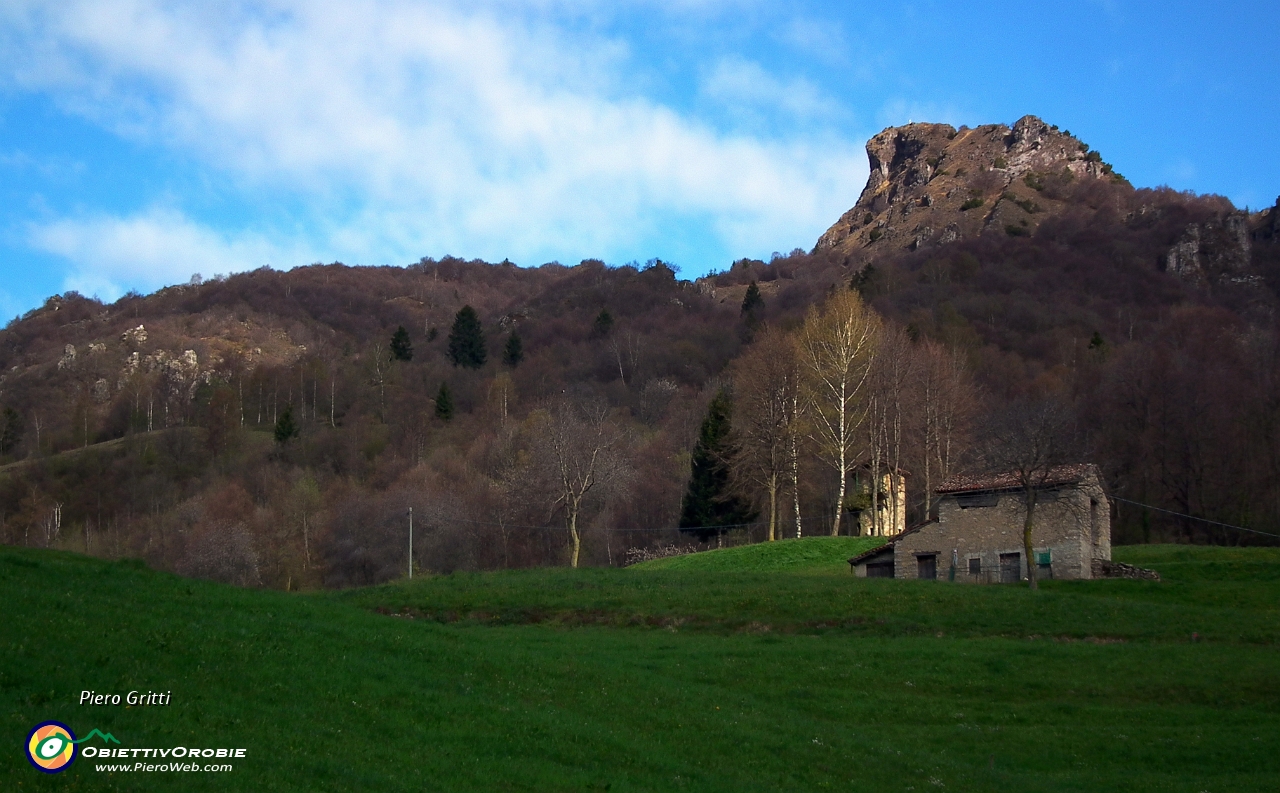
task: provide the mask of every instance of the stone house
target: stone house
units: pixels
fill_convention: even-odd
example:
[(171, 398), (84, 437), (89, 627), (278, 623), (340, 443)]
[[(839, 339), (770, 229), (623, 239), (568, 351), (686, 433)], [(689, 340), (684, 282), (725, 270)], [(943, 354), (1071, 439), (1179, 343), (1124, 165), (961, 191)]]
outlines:
[[(987, 583), (1016, 582), (1027, 578), (1027, 561), (1023, 547), (1022, 528), (1025, 517), (1025, 498), (1013, 474), (952, 477), (937, 488), (937, 519), (909, 529), (885, 545), (849, 560), (857, 576), (932, 579)], [(1053, 468), (1038, 489), (1032, 543), (1038, 579), (1086, 579), (1111, 576), (1110, 503), (1104, 491), (1097, 467), (1089, 463)]]
[(901, 534), (906, 528), (907, 492), (906, 480), (909, 475), (906, 471), (885, 471), (880, 473), (880, 487), (872, 510), (871, 483), (872, 476), (868, 466), (863, 466), (856, 474), (846, 506), (852, 512), (859, 536), (893, 536)]

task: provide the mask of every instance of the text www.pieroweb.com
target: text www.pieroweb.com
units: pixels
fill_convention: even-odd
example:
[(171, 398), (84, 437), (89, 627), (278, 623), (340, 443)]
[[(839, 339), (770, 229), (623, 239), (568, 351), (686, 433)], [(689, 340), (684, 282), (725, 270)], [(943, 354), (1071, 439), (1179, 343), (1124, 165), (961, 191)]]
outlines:
[(84, 754), (85, 757), (110, 758), (114, 760), (128, 759), (133, 762), (96, 763), (94, 767), (97, 772), (162, 773), (225, 773), (233, 770), (233, 764), (225, 762), (199, 762), (208, 759), (218, 760), (245, 757), (245, 749), (188, 749), (184, 747), (176, 747), (172, 749), (140, 749), (136, 748), (104, 749), (95, 752), (89, 747)]

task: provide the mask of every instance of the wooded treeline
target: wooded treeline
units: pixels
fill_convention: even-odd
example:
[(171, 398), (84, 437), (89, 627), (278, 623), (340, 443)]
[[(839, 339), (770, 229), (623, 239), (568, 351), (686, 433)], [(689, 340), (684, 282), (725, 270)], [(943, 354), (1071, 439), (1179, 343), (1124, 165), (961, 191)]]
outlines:
[[(1179, 512), (1280, 534), (1280, 407), (1274, 296), (1280, 259), (1270, 238), (1253, 244), (1256, 281), (1207, 286), (1182, 282), (1160, 268), (1161, 257), (1188, 224), (1222, 211), (1221, 199), (1081, 185), (1075, 213), (1045, 221), (1031, 238), (994, 235), (872, 261), (794, 252), (689, 283), (663, 262), (611, 268), (598, 261), (530, 268), (447, 259), (401, 268), (308, 267), (286, 272), (263, 270), (126, 297), (109, 306), (74, 294), (60, 296), (0, 331), (0, 540), (143, 558), (160, 567), (247, 584), (292, 588), (372, 583), (406, 571), (407, 509), (414, 507), (416, 563), (434, 571), (548, 564), (619, 564), (627, 548), (688, 540), (678, 530), (700, 428), (717, 393), (730, 398), (729, 492), (754, 514), (751, 539), (855, 531), (888, 505), (900, 471), (905, 473), (907, 524), (927, 516), (929, 492), (944, 476), (978, 465), (975, 439), (1011, 399), (1054, 398), (1071, 405), (1079, 438), (1117, 496)], [(1117, 542), (1166, 540), (1236, 542), (1251, 536), (1121, 503), (1113, 530)], [(452, 337), (467, 305), (478, 323), (483, 355)], [(285, 411), (295, 427), (277, 441)]]

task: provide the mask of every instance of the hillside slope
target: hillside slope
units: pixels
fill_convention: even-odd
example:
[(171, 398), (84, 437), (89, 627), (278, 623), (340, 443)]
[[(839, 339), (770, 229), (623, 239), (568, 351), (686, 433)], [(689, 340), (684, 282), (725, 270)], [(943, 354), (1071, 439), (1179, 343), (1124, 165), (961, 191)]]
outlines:
[[(284, 272), (262, 270), (127, 296), (109, 305), (75, 294), (59, 295), (0, 330), (0, 542), (144, 557), (158, 567), (240, 583), (288, 588), (374, 583), (404, 574), (406, 511), (416, 508), (419, 564), (440, 571), (564, 563), (564, 507), (542, 478), (548, 411), (557, 406), (591, 407), (619, 435), (619, 476), (585, 506), (586, 562), (617, 565), (629, 547), (684, 541), (675, 530), (699, 424), (710, 397), (732, 380), (732, 364), (766, 326), (791, 329), (835, 290), (854, 289), (915, 347), (958, 361), (970, 390), (956, 430), (956, 465), (971, 465), (980, 423), (1014, 399), (1053, 393), (1069, 403), (1113, 494), (1162, 509), (1280, 534), (1280, 348), (1275, 317), (1280, 315), (1280, 209), (1246, 214), (1219, 197), (1131, 187), (1072, 136), (1031, 118), (964, 131), (927, 123), (887, 129), (868, 144), (873, 173), (858, 203), (807, 253), (736, 262), (726, 271), (688, 282), (667, 262), (616, 267), (594, 260), (529, 268), (447, 258), (402, 268), (317, 265)], [(1126, 504), (1115, 514), (1115, 539), (1232, 542), (1242, 534)], [(809, 533), (832, 519), (834, 477), (808, 448), (801, 463), (800, 509)], [(455, 366), (448, 356), (451, 323), (465, 304), (477, 309), (488, 359), (478, 368)], [(925, 513), (924, 476), (908, 478), (909, 521)], [(412, 344), (410, 360), (392, 360), (389, 341), (402, 325)], [(287, 410), (298, 434), (277, 444), (274, 429)], [(764, 301), (747, 315), (740, 308), (752, 282)], [(917, 450), (925, 429), (911, 425), (904, 442)], [(503, 362), (514, 336), (521, 342), (519, 360)], [(437, 398), (447, 389), (453, 410), (437, 412)], [(794, 535), (794, 509), (781, 530)]]

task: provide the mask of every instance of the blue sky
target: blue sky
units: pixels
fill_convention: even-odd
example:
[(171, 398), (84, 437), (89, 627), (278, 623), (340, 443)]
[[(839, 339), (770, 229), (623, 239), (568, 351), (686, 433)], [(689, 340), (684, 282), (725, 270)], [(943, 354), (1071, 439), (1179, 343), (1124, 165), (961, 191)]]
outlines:
[(1076, 133), (1136, 184), (1218, 193), (1254, 210), (1274, 204), (1280, 186), (1280, 6), (1275, 3), (879, 3), (575, 0), (169, 2), (162, 0), (6, 0), (0, 7), (0, 315), (12, 317), (67, 289), (114, 299), (122, 293), (268, 265), (281, 269), (309, 263), (400, 264), (448, 254), (530, 265), (595, 257), (614, 263), (661, 257), (692, 277), (740, 258), (808, 247), (855, 200), (866, 177), (865, 140), (884, 127), (913, 120), (977, 126), (1033, 114)]

